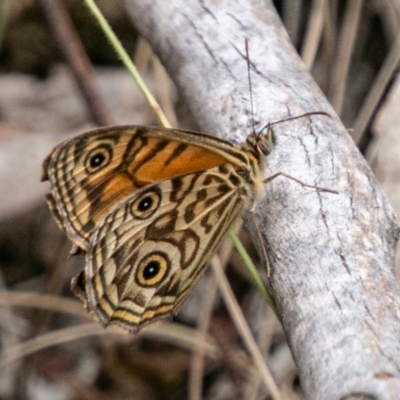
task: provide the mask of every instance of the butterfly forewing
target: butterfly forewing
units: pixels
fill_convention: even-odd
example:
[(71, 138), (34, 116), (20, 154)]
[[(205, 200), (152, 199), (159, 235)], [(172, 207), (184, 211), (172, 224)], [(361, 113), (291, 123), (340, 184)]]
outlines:
[(239, 215), (251, 195), (247, 192), (245, 184), (230, 163), (207, 170), (176, 177), (148, 186), (137, 191), (114, 209), (101, 221), (98, 229), (91, 238), (86, 258), (87, 266), (85, 277), (86, 299), (89, 310), (94, 311), (104, 325), (114, 324), (133, 331), (151, 321), (172, 315), (193, 287), (203, 271), (204, 267), (234, 219)]
[(49, 179), (52, 187), (49, 202), (56, 218), (71, 240), (82, 249), (86, 250), (90, 235), (104, 215), (116, 204), (140, 188), (155, 182), (176, 176), (207, 169), (230, 162), (235, 162), (238, 168), (248, 168), (248, 160), (233, 146), (227, 142), (205, 135), (183, 131), (167, 130), (159, 128), (133, 127), (117, 127), (97, 129), (69, 140), (56, 147), (44, 163), (43, 178)]

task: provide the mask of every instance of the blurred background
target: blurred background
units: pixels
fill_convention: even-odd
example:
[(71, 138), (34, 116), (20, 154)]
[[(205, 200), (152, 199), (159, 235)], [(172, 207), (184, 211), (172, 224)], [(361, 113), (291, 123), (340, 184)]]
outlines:
[[(216, 289), (215, 277), (208, 271), (173, 322), (154, 325), (138, 336), (119, 335), (102, 328), (87, 315), (79, 301), (73, 298), (69, 287), (71, 278), (83, 268), (83, 260), (78, 257), (67, 258), (71, 245), (52, 219), (44, 199), (49, 185), (40, 182), (42, 161), (54, 145), (66, 138), (98, 125), (117, 124), (157, 125), (157, 120), (131, 78), (122, 66), (87, 9), (80, 0), (0, 0), (0, 360), (0, 399), (166, 399), (269, 399), (269, 394), (243, 345), (243, 341)], [(400, 2), (389, 0), (298, 0), (274, 2), (294, 44), (309, 70), (334, 107), (378, 178), (397, 214), (400, 210), (399, 182), (400, 178), (400, 128), (398, 66), (400, 58)], [(220, 251), (221, 259), (226, 261), (226, 274), (247, 321), (284, 399), (304, 399), (294, 363), (280, 325), (242, 266), (241, 262), (228, 241)], [(118, 2), (99, 0), (97, 2), (174, 126), (196, 129), (196, 124), (160, 63), (147, 44), (138, 34)], [(245, 232), (239, 234), (256, 261), (257, 257)]]

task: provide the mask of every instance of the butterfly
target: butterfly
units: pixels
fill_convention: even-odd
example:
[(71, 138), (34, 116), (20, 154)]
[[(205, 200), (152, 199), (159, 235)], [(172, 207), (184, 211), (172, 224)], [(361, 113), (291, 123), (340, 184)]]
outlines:
[(83, 302), (86, 308), (97, 317), (104, 326), (113, 325), (134, 332), (149, 323), (175, 314), (202, 274), (208, 262), (231, 225), (244, 209), (252, 207), (263, 186), (262, 174), (266, 158), (273, 148), (273, 133), (270, 127), (265, 134), (252, 132), (245, 142), (236, 146), (224, 140), (197, 132), (142, 126), (116, 126), (95, 129), (67, 140), (54, 148), (43, 163), (42, 180), (50, 180), (51, 191), (47, 196), (49, 207), (57, 223), (73, 243), (73, 253), (85, 255), (86, 267), (72, 280), (71, 289)]

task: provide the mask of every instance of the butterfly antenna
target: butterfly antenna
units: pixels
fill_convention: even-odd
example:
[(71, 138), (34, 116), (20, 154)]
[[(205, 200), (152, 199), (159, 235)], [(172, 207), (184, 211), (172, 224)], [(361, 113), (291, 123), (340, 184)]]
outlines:
[(267, 124), (261, 129), (260, 133), (266, 129), (268, 129), (272, 126), (283, 122), (294, 120), (313, 115), (322, 115), (330, 117), (332, 116), (328, 113), (323, 111), (316, 111), (314, 112), (310, 112), (295, 116), (291, 117), (290, 117), (276, 121)]
[(249, 39), (245, 38), (245, 46), (246, 58), (247, 66), (248, 80), (250, 96), (251, 113), (252, 125), (253, 134), (256, 135), (255, 128), (254, 108), (253, 103), (252, 88), (252, 84), (250, 70), (250, 64), (249, 51), (248, 40)]

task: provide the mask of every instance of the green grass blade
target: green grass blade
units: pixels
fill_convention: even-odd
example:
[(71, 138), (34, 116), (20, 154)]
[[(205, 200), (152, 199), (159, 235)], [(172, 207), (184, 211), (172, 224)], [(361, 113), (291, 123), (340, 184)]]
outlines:
[(103, 31), (122, 62), (131, 74), (151, 107), (154, 111), (162, 125), (167, 128), (171, 128), (171, 125), (158, 103), (144, 82), (136, 67), (125, 50), (109, 24), (93, 0), (83, 0), (98, 22)]

